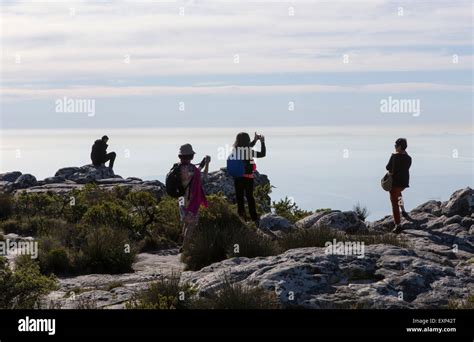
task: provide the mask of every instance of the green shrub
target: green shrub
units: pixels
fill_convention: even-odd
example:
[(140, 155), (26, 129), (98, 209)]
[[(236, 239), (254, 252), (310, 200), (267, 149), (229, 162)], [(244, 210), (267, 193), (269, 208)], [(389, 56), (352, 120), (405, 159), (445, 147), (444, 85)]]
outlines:
[(345, 234), (336, 230), (324, 227), (319, 228), (305, 229), (295, 229), (284, 235), (277, 241), (283, 252), (284, 251), (295, 248), (314, 247), (324, 247), (326, 242), (330, 241), (332, 242), (334, 238), (338, 241), (343, 241), (347, 240)]
[(447, 309), (456, 309), (469, 310), (473, 310), (474, 308), (474, 294), (470, 294), (465, 300), (455, 299), (450, 299), (448, 302)]
[(271, 211), (271, 199), (270, 195), (272, 191), (273, 186), (271, 186), (268, 182), (267, 184), (261, 185), (256, 186), (254, 190), (254, 196), (256, 204), (257, 214), (262, 215)]
[(84, 273), (103, 273), (114, 274), (118, 273), (131, 272), (136, 253), (136, 250), (129, 240), (127, 232), (118, 228), (114, 228), (106, 226), (100, 227), (91, 227), (87, 234), (85, 243), (77, 257), (76, 266)]
[(133, 227), (131, 218), (126, 209), (118, 204), (114, 202), (107, 201), (102, 203), (96, 204), (88, 208), (86, 212), (82, 218), (82, 222), (89, 225), (96, 226), (112, 226), (129, 229)]
[(40, 266), (42, 273), (47, 274), (53, 273), (56, 274), (68, 274), (72, 272), (73, 268), (72, 261), (67, 248), (60, 246), (54, 248), (48, 249), (44, 248), (45, 252), (39, 253), (39, 260)]
[(135, 192), (130, 192), (126, 197), (126, 204), (129, 210), (132, 214), (133, 221), (133, 225), (136, 232), (141, 236), (145, 236), (149, 234), (149, 227), (154, 224), (157, 220), (158, 213), (157, 210), (157, 201), (150, 193), (142, 191)]
[(53, 217), (58, 217), (61, 215), (62, 211), (66, 204), (65, 200), (62, 196), (52, 193), (32, 193), (22, 192), (14, 199), (14, 207), (15, 215), (18, 217), (24, 218), (28, 220), (34, 217), (40, 216)]
[(277, 295), (273, 292), (264, 289), (260, 287), (254, 287), (245, 285), (238, 283), (232, 283), (227, 279), (225, 279), (222, 288), (210, 297), (207, 301), (201, 302), (205, 308), (243, 310), (276, 309), (280, 308), (280, 306)]
[(42, 272), (46, 274), (52, 273), (57, 274), (73, 274), (106, 273), (110, 274), (128, 272), (132, 271), (132, 266), (136, 253), (137, 247), (130, 241), (127, 230), (106, 226), (95, 227), (87, 225), (69, 225), (63, 229), (42, 237), (39, 240), (39, 260)]
[(53, 290), (57, 289), (57, 284), (54, 277), (48, 277), (41, 274), (38, 264), (28, 256), (24, 258), (18, 257), (16, 267), (14, 272), (9, 268), (4, 258), (0, 258), (0, 309), (31, 309), (38, 308), (40, 298)]
[(406, 242), (401, 238), (392, 234), (371, 234), (366, 235), (350, 234), (325, 227), (319, 227), (321, 228), (299, 229), (295, 229), (282, 237), (278, 242), (282, 252), (283, 251), (296, 248), (315, 247), (325, 247), (326, 242), (331, 242), (335, 239), (342, 242), (347, 241), (360, 241), (367, 245), (376, 244), (388, 244), (401, 247), (406, 247)]
[(48, 231), (53, 230), (59, 226), (63, 225), (64, 221), (57, 219), (40, 216), (32, 216), (28, 220), (20, 218), (11, 218), (0, 223), (0, 227), (6, 234), (13, 233), (24, 236), (35, 236), (48, 233)]
[(367, 208), (368, 207), (363, 206), (359, 203), (357, 203), (353, 208), (353, 210), (361, 221), (365, 221), (367, 217), (368, 217), (370, 213)]
[(13, 200), (11, 195), (6, 193), (0, 193), (0, 220), (3, 220), (9, 218), (13, 213)]
[(208, 196), (209, 207), (201, 212), (199, 223), (192, 237), (192, 241), (184, 250), (182, 254), (182, 261), (186, 264), (186, 268), (192, 270), (197, 270), (210, 264), (237, 255), (234, 252), (237, 246), (239, 256), (247, 256), (249, 257), (262, 256), (273, 254), (269, 247), (270, 245), (265, 238), (261, 237), (253, 230), (245, 225), (245, 224), (233, 209), (224, 199), (214, 196)]
[(148, 288), (137, 293), (129, 303), (125, 306), (130, 309), (183, 309), (192, 308), (193, 304), (193, 297), (195, 292), (189, 284), (181, 285), (180, 282), (180, 273), (173, 273), (169, 276), (163, 276), (158, 280), (150, 284)]
[(158, 204), (157, 209), (157, 223), (154, 228), (157, 234), (159, 234), (168, 239), (177, 243), (182, 239), (182, 228), (177, 200), (169, 196), (164, 196)]
[(290, 222), (294, 223), (303, 218), (312, 214), (313, 212), (300, 209), (295, 202), (286, 197), (278, 202), (273, 202), (272, 206), (276, 214), (283, 217), (287, 218)]

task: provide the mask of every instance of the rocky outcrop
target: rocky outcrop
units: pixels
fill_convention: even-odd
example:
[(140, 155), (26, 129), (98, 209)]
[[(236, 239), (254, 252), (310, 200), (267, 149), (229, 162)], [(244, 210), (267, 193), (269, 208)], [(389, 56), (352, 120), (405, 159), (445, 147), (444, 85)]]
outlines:
[(296, 227), (305, 229), (326, 227), (349, 233), (364, 232), (367, 228), (365, 224), (357, 215), (354, 211), (344, 211), (344, 212), (337, 210), (319, 210), (313, 214), (304, 218), (296, 223)]
[(221, 288), (226, 280), (250, 286), (260, 286), (276, 293), (281, 303), (286, 307), (300, 307), (316, 309), (330, 308), (438, 308), (447, 304), (449, 298), (466, 298), (473, 290), (474, 282), (470, 263), (464, 258), (457, 263), (440, 263), (425, 257), (423, 252), (384, 244), (365, 246), (364, 258), (348, 255), (336, 255), (326, 254), (325, 248), (305, 248), (293, 249), (277, 256), (261, 258), (233, 258), (206, 267), (196, 272), (185, 272), (182, 278), (183, 282), (189, 282), (197, 288), (200, 296), (207, 296)]
[(86, 165), (79, 168), (77, 167), (69, 167), (60, 169), (56, 172), (55, 177), (64, 177), (65, 180), (73, 181), (79, 184), (84, 184), (93, 182), (104, 179), (108, 179), (115, 178), (122, 179), (122, 177), (114, 174), (113, 170), (105, 166), (100, 166)]
[(468, 188), (458, 190), (451, 195), (450, 199), (446, 202), (442, 203), (441, 208), (441, 213), (446, 216), (450, 216), (459, 215), (464, 216), (469, 214), (472, 210), (472, 206), (474, 206), (474, 191), (470, 187), (466, 187)]
[[(107, 190), (111, 190), (115, 187), (123, 187), (133, 191), (147, 191), (151, 193), (158, 199), (166, 194), (166, 189), (164, 184), (157, 180), (144, 181), (139, 178), (134, 177), (124, 178), (115, 174), (109, 167), (101, 166), (86, 165), (81, 167), (68, 167), (58, 170), (53, 177), (48, 177), (43, 180), (38, 181), (31, 175), (23, 175), (18, 171), (0, 174), (0, 192), (10, 192), (19, 193), (23, 192), (34, 193), (45, 193), (49, 192), (64, 195), (75, 189), (82, 189), (85, 184), (92, 183), (96, 184), (102, 189)], [(235, 202), (234, 179), (227, 174), (226, 167), (203, 176), (203, 186), (207, 194), (222, 194), (230, 201)], [(255, 186), (270, 184), (267, 176), (256, 172), (255, 175)], [(258, 202), (264, 212), (269, 212), (271, 200), (267, 194), (264, 199)]]
[[(327, 308), (444, 308), (450, 300), (465, 300), (474, 293), (474, 277), (472, 263), (474, 259), (474, 216), (472, 206), (466, 206), (472, 193), (470, 187), (455, 192), (447, 202), (430, 201), (414, 209), (409, 220), (402, 219), (403, 233), (398, 237), (403, 241), (404, 247), (385, 244), (365, 245), (362, 255), (347, 253), (341, 255), (330, 253), (324, 248), (296, 248), (276, 256), (256, 258), (233, 258), (216, 263), (194, 272), (185, 272), (181, 281), (192, 283), (198, 290), (198, 294), (205, 297), (221, 288), (226, 280), (250, 286), (260, 286), (276, 293), (283, 307)], [(357, 243), (357, 234), (387, 234), (393, 227), (393, 218), (389, 216), (374, 222), (369, 222), (366, 226), (350, 212), (328, 211), (317, 212), (297, 222), (294, 229), (311, 229), (324, 226), (351, 234), (353, 242)]]

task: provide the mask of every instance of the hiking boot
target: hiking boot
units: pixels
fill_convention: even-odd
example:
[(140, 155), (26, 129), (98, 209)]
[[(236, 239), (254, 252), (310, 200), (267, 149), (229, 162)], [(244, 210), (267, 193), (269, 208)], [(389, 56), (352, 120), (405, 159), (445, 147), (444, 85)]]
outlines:
[(400, 224), (396, 224), (398, 225), (395, 225), (395, 227), (392, 231), (392, 233), (398, 234), (402, 232), (402, 228)]

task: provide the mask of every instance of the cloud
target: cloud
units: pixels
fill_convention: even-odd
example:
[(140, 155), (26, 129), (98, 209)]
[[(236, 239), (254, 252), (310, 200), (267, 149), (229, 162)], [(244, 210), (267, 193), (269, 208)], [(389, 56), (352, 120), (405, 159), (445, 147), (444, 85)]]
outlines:
[(296, 93), (296, 94), (315, 93), (352, 93), (356, 92), (363, 93), (389, 93), (435, 91), (450, 92), (472, 92), (473, 88), (469, 86), (427, 83), (389, 83), (385, 84), (373, 84), (353, 86), (323, 85), (316, 84), (268, 85), (261, 86), (251, 85), (242, 86), (238, 85), (193, 86), (136, 86), (130, 87), (124, 86), (120, 87), (100, 86), (81, 86), (65, 88), (36, 89), (20, 88), (7, 88), (3, 90), (3, 101), (9, 101), (32, 99), (55, 99), (64, 97), (75, 98), (116, 98), (146, 96), (171, 96), (194, 95), (272, 95)]
[[(40, 79), (58, 82), (62, 80), (119, 77), (190, 75), (229, 74), (266, 74), (292, 72), (319, 72), (427, 70), (451, 70), (470, 69), (473, 62), (472, 51), (466, 52), (465, 47), (472, 46), (472, 31), (471, 3), (461, 1), (454, 6), (447, 1), (428, 6), (421, 3), (401, 3), (404, 9), (403, 17), (398, 15), (398, 6), (386, 1), (334, 1), (297, 2), (292, 5), (295, 15), (290, 17), (286, 3), (214, 1), (179, 3), (112, 1), (103, 3), (89, 2), (69, 4), (61, 1), (53, 4), (25, 2), (2, 5), (3, 32), (2, 77), (11, 83), (23, 83), (28, 80)], [(459, 64), (452, 64), (452, 54), (460, 54)], [(346, 53), (351, 61), (344, 65), (341, 60)], [(233, 63), (236, 55), (241, 59), (239, 64)], [(21, 64), (14, 63), (17, 56), (21, 56)], [(130, 56), (130, 63), (124, 63), (126, 56)], [(180, 15), (180, 7), (184, 7), (184, 15)]]

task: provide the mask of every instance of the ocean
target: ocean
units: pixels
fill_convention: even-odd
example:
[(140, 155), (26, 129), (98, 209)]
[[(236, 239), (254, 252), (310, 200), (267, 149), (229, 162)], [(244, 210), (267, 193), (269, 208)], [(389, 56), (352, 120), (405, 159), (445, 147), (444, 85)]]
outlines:
[[(269, 127), (259, 128), (258, 132), (266, 136), (267, 157), (257, 160), (257, 169), (268, 176), (274, 188), (271, 197), (275, 201), (289, 196), (301, 208), (311, 210), (326, 208), (349, 210), (358, 203), (368, 208), (371, 220), (381, 218), (391, 212), (387, 193), (380, 188), (380, 178), (385, 174), (385, 166), (393, 150), (394, 141), (400, 136), (408, 139), (408, 153), (413, 157), (410, 186), (404, 193), (405, 206), (410, 209), (430, 199), (447, 200), (452, 192), (460, 188), (473, 185), (473, 142), (472, 127), (445, 126), (383, 127), (337, 126), (317, 127)], [(51, 176), (60, 168), (68, 166), (80, 166), (90, 163), (89, 154), (94, 140), (106, 134), (110, 137), (109, 150), (118, 153), (114, 171), (125, 178), (132, 176), (147, 179), (157, 179), (163, 182), (166, 174), (177, 159), (177, 152), (180, 144), (191, 143), (197, 153), (195, 163), (199, 162), (206, 154), (211, 156), (211, 171), (226, 165), (226, 155), (229, 151), (237, 133), (244, 129), (253, 136), (252, 128), (211, 127), (207, 128), (160, 128), (89, 130), (81, 129), (46, 130), (1, 130), (0, 172), (19, 170), (24, 173), (30, 173), (41, 179)]]

